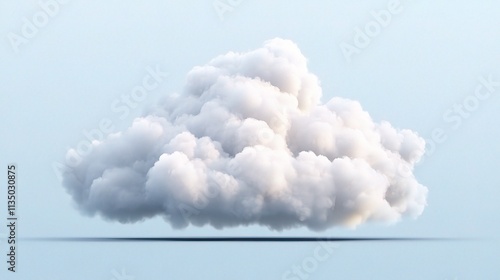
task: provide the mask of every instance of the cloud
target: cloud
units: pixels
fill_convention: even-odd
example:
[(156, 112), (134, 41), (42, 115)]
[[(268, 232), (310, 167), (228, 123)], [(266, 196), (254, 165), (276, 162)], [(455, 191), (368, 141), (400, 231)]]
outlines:
[[(398, 130), (386, 122), (375, 123), (358, 102), (337, 97), (321, 104), (322, 91), (317, 77), (308, 71), (306, 59), (292, 41), (275, 39), (266, 42), (262, 48), (243, 53), (230, 52), (215, 58), (205, 65), (195, 67), (188, 73), (185, 86), (181, 93), (167, 95), (152, 112), (135, 120), (128, 129), (110, 135), (102, 141), (93, 141), (91, 150), (63, 176), (63, 184), (83, 213), (126, 223), (135, 222), (160, 215), (175, 228), (210, 225), (216, 228), (256, 224), (279, 230), (303, 226), (316, 230), (323, 230), (338, 225), (355, 227), (368, 221), (393, 223), (405, 216), (418, 217), (426, 205), (427, 188), (418, 183), (412, 173), (414, 165), (424, 153), (425, 141), (411, 130)], [(76, 150), (70, 149), (68, 155), (76, 154)]]

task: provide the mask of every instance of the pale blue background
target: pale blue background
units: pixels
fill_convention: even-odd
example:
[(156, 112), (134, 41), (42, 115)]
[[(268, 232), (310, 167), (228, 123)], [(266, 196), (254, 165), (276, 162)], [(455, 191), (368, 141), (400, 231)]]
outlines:
[[(403, 9), (367, 48), (347, 63), (339, 46), (341, 42), (351, 43), (355, 28), (365, 26), (372, 18), (369, 12), (384, 9), (389, 1), (284, 1), (244, 0), (220, 21), (211, 1), (88, 1), (70, 0), (18, 53), (14, 52), (7, 37), (10, 32), (20, 33), (24, 17), (31, 18), (40, 8), (37, 1), (1, 0), (0, 5), (0, 133), (0, 169), (5, 170), (8, 163), (17, 163), (19, 171), (19, 236), (24, 237), (69, 236), (287, 236), (473, 237), (485, 240), (467, 242), (341, 243), (334, 254), (308, 276), (313, 279), (500, 279), (498, 233), (500, 229), (500, 159), (500, 88), (486, 100), (456, 130), (443, 120), (442, 114), (473, 93), (481, 75), (500, 81), (500, 3), (496, 1), (400, 0)], [(74, 208), (52, 168), (53, 163), (62, 160), (66, 151), (84, 138), (82, 131), (97, 128), (101, 118), (111, 118), (118, 129), (128, 126), (130, 121), (161, 96), (181, 89), (187, 72), (192, 68), (228, 51), (245, 51), (260, 47), (264, 41), (279, 36), (295, 41), (309, 60), (309, 67), (321, 80), (325, 101), (336, 95), (358, 100), (376, 121), (387, 120), (397, 127), (413, 129), (425, 138), (430, 138), (435, 128), (443, 128), (448, 138), (417, 167), (416, 175), (429, 189), (428, 206), (419, 219), (403, 221), (393, 226), (369, 224), (355, 230), (335, 229), (318, 234), (304, 229), (278, 233), (259, 227), (239, 228), (220, 231), (209, 228), (190, 228), (174, 231), (159, 218), (132, 225), (125, 225), (82, 216)], [(82, 279), (113, 280), (113, 272), (123, 269), (138, 280), (165, 279), (281, 279), (284, 272), (313, 254), (316, 243), (271, 244), (103, 243), (44, 243), (22, 242), (19, 247), (19, 272), (11, 276), (1, 256), (0, 279)], [(171, 74), (125, 121), (110, 109), (111, 102), (140, 84), (148, 66), (157, 66)], [(3, 174), (0, 197), (1, 237), (5, 238), (6, 194)], [(4, 257), (8, 246), (2, 238), (0, 252)]]

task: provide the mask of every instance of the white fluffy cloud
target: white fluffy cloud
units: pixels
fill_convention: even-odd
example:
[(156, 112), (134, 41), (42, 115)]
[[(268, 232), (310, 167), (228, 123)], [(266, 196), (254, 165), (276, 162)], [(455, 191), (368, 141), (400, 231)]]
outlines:
[(218, 228), (241, 225), (258, 224), (278, 230), (302, 226), (319, 231), (337, 225), (354, 227), (368, 221), (395, 222), (404, 216), (418, 217), (426, 205), (427, 188), (418, 183), (412, 173), (414, 165), (424, 153), (425, 141), (412, 131), (395, 129), (387, 122), (375, 123), (358, 102), (341, 98), (334, 98), (324, 104), (319, 101), (322, 93), (317, 77), (308, 71), (306, 59), (293, 42), (281, 39), (274, 39), (266, 42), (263, 47), (246, 53), (231, 52), (217, 57), (205, 65), (196, 67), (188, 73), (185, 87), (181, 94), (168, 95), (154, 112), (136, 119), (127, 130), (109, 135), (104, 141), (94, 141), (90, 152), (82, 158), (81, 162), (64, 174), (64, 185), (83, 212), (122, 222), (134, 222), (159, 215), (177, 229), (191, 224), (201, 226), (208, 224)]

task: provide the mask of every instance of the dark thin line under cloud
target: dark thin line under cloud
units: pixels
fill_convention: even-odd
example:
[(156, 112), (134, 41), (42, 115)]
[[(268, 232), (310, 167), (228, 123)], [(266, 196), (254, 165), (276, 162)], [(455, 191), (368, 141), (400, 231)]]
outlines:
[(48, 237), (46, 238), (28, 238), (25, 240), (34, 241), (63, 242), (316, 242), (320, 241), (335, 242), (399, 242), (430, 241), (457, 241), (465, 239), (449, 238), (439, 238), (417, 237), (387, 237), (383, 238), (377, 237)]

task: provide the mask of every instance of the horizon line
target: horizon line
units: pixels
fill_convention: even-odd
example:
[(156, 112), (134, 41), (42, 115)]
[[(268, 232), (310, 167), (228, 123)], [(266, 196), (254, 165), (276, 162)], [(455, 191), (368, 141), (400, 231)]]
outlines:
[(458, 241), (469, 240), (462, 238), (430, 237), (235, 237), (228, 236), (230, 237), (47, 237), (23, 238), (20, 240), (35, 241), (60, 242), (322, 242), (320, 241), (329, 242), (375, 242), (388, 241), (392, 242), (429, 241)]

